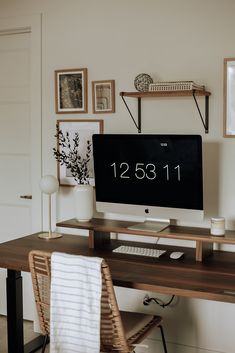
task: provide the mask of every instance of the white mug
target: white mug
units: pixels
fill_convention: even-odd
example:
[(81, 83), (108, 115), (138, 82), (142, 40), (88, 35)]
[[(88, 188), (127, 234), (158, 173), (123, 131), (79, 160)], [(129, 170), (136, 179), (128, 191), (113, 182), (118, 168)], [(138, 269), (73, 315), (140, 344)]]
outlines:
[(212, 235), (219, 236), (223, 236), (225, 233), (225, 218), (223, 217), (216, 217), (218, 218), (213, 217), (212, 219), (211, 217), (211, 227), (210, 232)]

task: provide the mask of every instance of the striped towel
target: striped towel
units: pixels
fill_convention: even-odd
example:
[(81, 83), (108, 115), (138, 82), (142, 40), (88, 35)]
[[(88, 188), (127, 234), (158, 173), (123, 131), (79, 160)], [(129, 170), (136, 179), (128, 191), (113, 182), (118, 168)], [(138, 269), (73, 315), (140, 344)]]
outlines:
[(100, 353), (100, 328), (101, 296), (102, 287), (101, 266), (102, 258), (78, 256), (54, 252), (51, 258), (51, 294), (50, 317), (50, 353)]

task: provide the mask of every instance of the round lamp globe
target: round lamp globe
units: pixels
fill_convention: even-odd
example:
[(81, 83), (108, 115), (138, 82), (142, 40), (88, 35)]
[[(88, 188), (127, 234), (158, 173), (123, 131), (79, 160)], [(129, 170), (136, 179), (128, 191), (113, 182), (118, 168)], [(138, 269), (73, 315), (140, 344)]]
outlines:
[(52, 194), (58, 190), (59, 186), (59, 184), (57, 178), (51, 175), (44, 175), (40, 181), (40, 185), (39, 183), (41, 189), (43, 193), (48, 194)]

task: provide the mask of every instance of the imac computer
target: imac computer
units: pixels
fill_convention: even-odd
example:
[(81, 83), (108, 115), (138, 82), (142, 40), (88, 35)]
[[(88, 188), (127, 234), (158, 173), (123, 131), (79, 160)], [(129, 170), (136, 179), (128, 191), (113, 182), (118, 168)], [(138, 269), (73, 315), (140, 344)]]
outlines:
[(139, 216), (146, 220), (155, 219), (168, 220), (173, 219), (198, 221), (203, 219), (203, 181), (202, 158), (202, 140), (200, 135), (126, 134), (94, 134), (93, 139), (93, 147), (95, 182), (96, 200), (97, 211), (111, 213), (115, 213)]

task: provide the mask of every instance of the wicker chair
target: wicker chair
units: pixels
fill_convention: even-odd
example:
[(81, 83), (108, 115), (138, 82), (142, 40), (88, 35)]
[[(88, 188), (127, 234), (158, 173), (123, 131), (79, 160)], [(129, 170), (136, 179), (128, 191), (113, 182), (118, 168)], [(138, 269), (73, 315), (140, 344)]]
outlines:
[[(156, 326), (160, 328), (164, 353), (167, 353), (166, 343), (165, 342), (163, 329), (161, 325), (162, 319), (160, 316), (156, 316), (134, 313), (125, 312), (119, 311), (116, 299), (111, 276), (108, 266), (104, 260), (101, 267), (102, 277), (102, 288), (101, 311), (101, 352), (129, 353), (134, 352), (135, 347), (145, 338), (152, 328)], [(45, 337), (42, 353), (45, 351), (45, 347), (49, 340), (50, 330), (50, 293), (51, 271), (50, 260), (51, 262), (51, 253), (39, 251), (31, 251), (29, 255), (29, 263), (32, 279), (36, 305), (42, 333)]]

